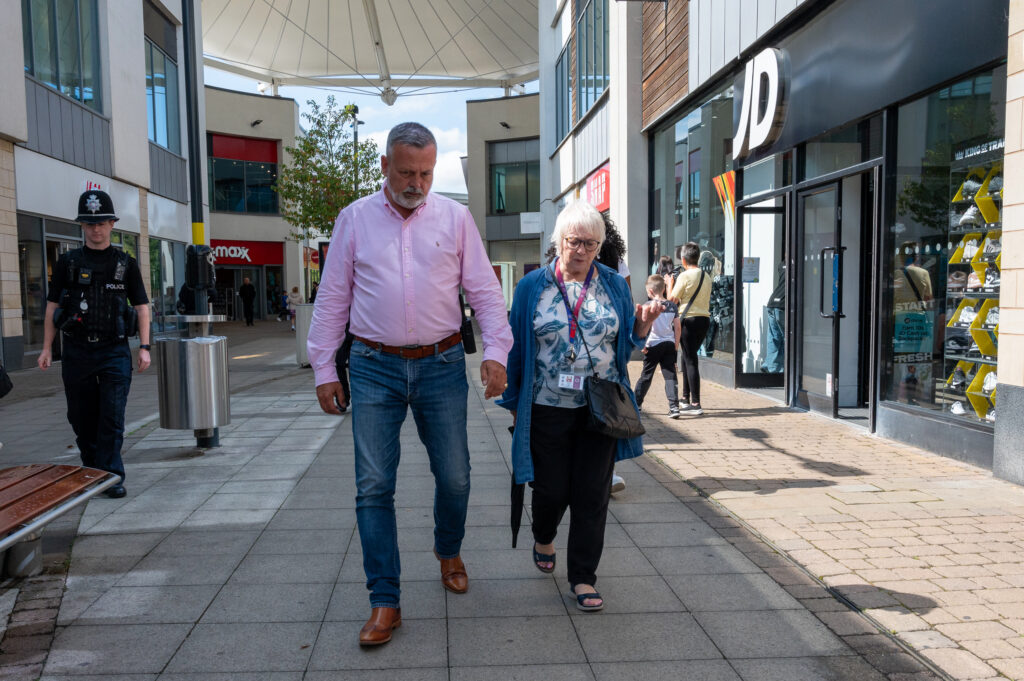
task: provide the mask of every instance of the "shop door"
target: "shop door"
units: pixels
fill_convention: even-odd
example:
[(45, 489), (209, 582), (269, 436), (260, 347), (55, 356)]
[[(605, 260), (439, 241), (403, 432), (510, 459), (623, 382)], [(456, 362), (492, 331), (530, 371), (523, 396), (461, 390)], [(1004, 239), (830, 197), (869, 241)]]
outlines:
[(798, 266), (795, 310), (798, 316), (796, 337), (799, 344), (795, 358), (795, 405), (838, 418), (861, 420), (868, 426), (869, 364), (871, 313), (868, 294), (870, 282), (862, 263), (870, 263), (870, 247), (874, 212), (873, 175), (866, 173), (852, 176), (799, 193), (797, 203)]
[(779, 401), (786, 402), (784, 387), (787, 378), (786, 359), (790, 346), (787, 322), (787, 309), (790, 277), (787, 272), (787, 196), (780, 196), (737, 209), (737, 221), (740, 226), (738, 268), (741, 273), (736, 292), (738, 316), (736, 327), (737, 358), (736, 369), (736, 383), (737, 387), (760, 388), (776, 394)]
[(798, 231), (801, 237), (799, 262), (802, 268), (800, 275), (800, 359), (797, 369), (797, 390), (796, 401), (799, 406), (838, 417), (839, 343), (838, 323), (842, 316), (842, 290), (843, 251), (840, 243), (841, 225), (841, 193), (837, 182), (798, 195)]

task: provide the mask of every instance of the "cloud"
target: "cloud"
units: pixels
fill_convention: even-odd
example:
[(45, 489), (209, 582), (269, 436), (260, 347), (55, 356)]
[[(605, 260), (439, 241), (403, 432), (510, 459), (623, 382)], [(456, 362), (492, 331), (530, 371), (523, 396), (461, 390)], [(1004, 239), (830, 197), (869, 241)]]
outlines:
[(461, 157), (464, 153), (457, 151), (451, 151), (439, 154), (434, 173), (435, 176), (431, 191), (444, 192), (467, 193), (465, 179), (462, 169)]

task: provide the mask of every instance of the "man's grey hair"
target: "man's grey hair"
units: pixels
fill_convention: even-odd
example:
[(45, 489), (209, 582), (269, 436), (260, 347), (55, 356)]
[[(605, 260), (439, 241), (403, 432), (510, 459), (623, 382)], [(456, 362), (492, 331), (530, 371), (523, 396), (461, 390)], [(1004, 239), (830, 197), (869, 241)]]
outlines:
[(406, 122), (394, 126), (389, 133), (386, 144), (386, 155), (390, 158), (394, 144), (403, 144), (422, 149), (429, 146), (437, 146), (436, 139), (429, 129), (421, 124), (414, 122)]

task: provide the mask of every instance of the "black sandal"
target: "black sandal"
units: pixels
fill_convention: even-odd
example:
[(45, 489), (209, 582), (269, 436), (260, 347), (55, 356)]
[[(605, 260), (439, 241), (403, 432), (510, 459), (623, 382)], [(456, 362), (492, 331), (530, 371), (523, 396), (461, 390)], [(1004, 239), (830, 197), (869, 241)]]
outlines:
[[(541, 554), (534, 547), (533, 554), (533, 558), (536, 568), (544, 573), (548, 574), (554, 572), (556, 561), (556, 554)], [(542, 567), (540, 563), (551, 563), (551, 567), (549, 568)]]
[[(572, 588), (572, 593), (575, 597), (577, 602), (577, 608), (582, 611), (590, 612), (603, 610), (605, 606), (604, 601), (600, 593), (596, 591), (587, 593), (575, 593), (575, 584)], [(596, 605), (587, 605), (583, 602), (587, 600), (597, 600), (601, 602)]]

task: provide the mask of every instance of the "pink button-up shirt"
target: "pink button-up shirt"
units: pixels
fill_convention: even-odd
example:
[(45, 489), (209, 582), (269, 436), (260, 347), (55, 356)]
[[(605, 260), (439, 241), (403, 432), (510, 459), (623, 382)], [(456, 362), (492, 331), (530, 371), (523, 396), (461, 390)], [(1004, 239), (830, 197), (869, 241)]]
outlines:
[(475, 312), (482, 333), (483, 357), (505, 365), (513, 342), (501, 289), (468, 208), (441, 195), (433, 194), (406, 219), (389, 202), (384, 189), (344, 207), (336, 220), (323, 277), (317, 295), (307, 343), (308, 356), (318, 385), (338, 381), (334, 357), (344, 338), (346, 322), (352, 334), (389, 345), (430, 345), (459, 331), (462, 320), (457, 296), (460, 284)]

